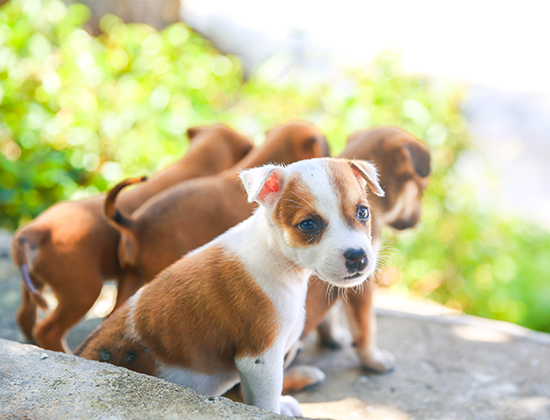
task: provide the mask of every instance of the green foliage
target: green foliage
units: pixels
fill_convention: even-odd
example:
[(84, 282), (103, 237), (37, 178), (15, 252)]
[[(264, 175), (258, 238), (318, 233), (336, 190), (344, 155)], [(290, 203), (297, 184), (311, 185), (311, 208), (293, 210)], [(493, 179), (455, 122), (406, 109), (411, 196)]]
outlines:
[(1, 225), (12, 228), (30, 219), (60, 199), (89, 195), (105, 189), (108, 184), (130, 174), (135, 175), (166, 165), (174, 154), (180, 155), (188, 146), (183, 134), (190, 124), (213, 119), (230, 104), (242, 84), (240, 63), (234, 58), (221, 55), (206, 41), (181, 24), (172, 26), (159, 34), (147, 25), (125, 25), (115, 16), (106, 16), (101, 23), (105, 34), (98, 39), (90, 36), (81, 28), (90, 11), (78, 3), (67, 8), (61, 1), (14, 0), (5, 5), (0, 12), (0, 156), (0, 213), (5, 214)]
[(349, 133), (378, 125), (398, 125), (428, 143), (432, 150), (433, 174), (423, 200), (423, 220), (419, 228), (398, 235), (387, 230), (389, 241), (399, 250), (390, 257), (400, 279), (394, 285), (475, 314), (509, 321), (550, 332), (550, 257), (550, 234), (526, 223), (504, 219), (494, 211), (480, 209), (471, 192), (455, 172), (455, 163), (462, 152), (472, 147), (460, 108), (462, 90), (455, 85), (402, 74), (398, 57), (385, 53), (369, 70), (353, 69), (329, 81), (308, 79), (292, 67), (292, 61), (280, 56), (264, 64), (244, 83), (239, 60), (217, 53), (210, 44), (182, 24), (172, 25), (159, 33), (144, 25), (125, 25), (115, 16), (107, 16), (100, 22), (105, 33), (98, 38), (91, 37), (81, 28), (89, 13), (83, 5), (64, 6), (59, 0), (13, 0), (0, 9), (0, 225), (14, 229), (59, 200), (94, 194), (128, 175), (139, 175), (167, 165), (181, 156), (188, 144), (183, 138), (185, 129), (194, 124), (223, 121), (248, 133), (261, 133), (273, 126), (296, 118), (315, 122), (328, 137), (334, 156), (344, 149)]
[(397, 250), (391, 253), (390, 263), (397, 269), (397, 280), (392, 287), (425, 296), (471, 314), (517, 323), (531, 328), (550, 332), (550, 234), (529, 223), (505, 219), (494, 209), (482, 210), (472, 194), (472, 186), (462, 182), (454, 167), (462, 152), (472, 148), (464, 119), (460, 112), (461, 90), (456, 86), (402, 74), (397, 57), (388, 54), (379, 58), (370, 73), (354, 69), (342, 80), (328, 84), (309, 84), (299, 78), (289, 76), (284, 80), (262, 77), (267, 71), (263, 69), (244, 87), (249, 95), (236, 106), (252, 116), (259, 103), (266, 112), (254, 117), (264, 118), (268, 125), (289, 118), (303, 118), (316, 122), (328, 136), (335, 156), (345, 147), (345, 138), (353, 131), (379, 125), (394, 125), (402, 127), (426, 142), (431, 147), (433, 169), (429, 186), (423, 198), (423, 212), (421, 226), (404, 233), (385, 231), (387, 239)]
[(400, 236), (397, 247), (402, 251), (394, 255), (391, 261), (401, 269), (400, 277), (402, 281), (398, 287), (406, 286), (412, 291), (468, 313), (516, 323), (539, 330), (550, 332), (550, 309), (548, 305), (550, 297), (550, 234), (531, 224), (502, 218), (496, 212), (484, 212), (477, 208), (472, 200), (467, 198), (468, 192), (453, 175), (448, 175), (440, 185), (447, 187), (438, 195), (434, 185), (423, 200), (423, 222), (421, 228)]

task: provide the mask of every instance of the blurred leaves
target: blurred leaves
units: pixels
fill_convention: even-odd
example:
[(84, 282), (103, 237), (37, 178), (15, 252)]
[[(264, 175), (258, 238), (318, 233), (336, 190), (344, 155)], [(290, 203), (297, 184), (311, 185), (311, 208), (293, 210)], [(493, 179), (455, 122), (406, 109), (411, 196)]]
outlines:
[(14, 0), (0, 9), (0, 162), (0, 212), (5, 215), (1, 225), (11, 228), (29, 220), (61, 198), (77, 198), (104, 190), (109, 184), (125, 175), (147, 173), (170, 162), (174, 154), (181, 155), (188, 146), (183, 134), (189, 125), (204, 120), (212, 120), (233, 101), (242, 84), (240, 62), (234, 58), (221, 55), (206, 41), (181, 24), (171, 26), (160, 34), (146, 25), (126, 25), (117, 17), (109, 14), (100, 21), (105, 34), (96, 39), (87, 34), (81, 27), (90, 13), (84, 5), (76, 4), (67, 7), (60, 1)]
[(370, 69), (352, 69), (329, 80), (308, 78), (293, 67), (293, 60), (279, 55), (264, 64), (244, 83), (240, 62), (234, 57), (221, 55), (206, 41), (183, 24), (175, 24), (160, 32), (141, 24), (123, 24), (119, 18), (107, 14), (100, 23), (104, 34), (94, 39), (81, 28), (90, 11), (79, 3), (67, 7), (58, 0), (12, 0), (0, 9), (0, 222), (3, 227), (16, 228), (59, 200), (86, 196), (102, 191), (125, 176), (147, 174), (178, 159), (187, 148), (184, 132), (191, 125), (223, 121), (248, 133), (262, 133), (273, 126), (298, 118), (316, 123), (330, 141), (333, 155), (341, 153), (351, 132), (379, 125), (398, 125), (431, 145), (433, 170), (429, 188), (424, 195), (422, 225), (399, 235), (387, 229), (388, 241), (398, 249), (391, 258), (397, 280), (392, 287), (403, 288), (473, 314), (504, 320), (550, 332), (550, 234), (528, 223), (503, 219), (496, 210), (480, 209), (469, 186), (464, 184), (454, 166), (463, 151), (473, 148), (460, 109), (462, 90), (453, 84), (402, 74), (398, 55), (382, 54)]

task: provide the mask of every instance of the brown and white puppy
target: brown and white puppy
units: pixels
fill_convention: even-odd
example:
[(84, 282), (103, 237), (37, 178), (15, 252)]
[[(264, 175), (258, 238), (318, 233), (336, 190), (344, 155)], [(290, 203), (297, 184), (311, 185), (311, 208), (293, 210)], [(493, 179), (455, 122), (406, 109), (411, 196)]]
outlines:
[[(400, 230), (415, 226), (419, 221), (421, 210), (421, 196), (427, 185), (430, 172), (430, 152), (428, 146), (401, 129), (392, 127), (384, 127), (356, 133), (349, 137), (347, 147), (340, 157), (352, 159), (362, 159), (372, 161), (379, 170), (381, 184), (384, 188), (385, 196), (381, 197), (375, 196), (371, 198), (373, 243), (377, 249), (380, 245), (382, 226), (387, 225)], [(362, 365), (366, 369), (380, 373), (393, 369), (395, 362), (394, 356), (387, 351), (378, 348), (376, 340), (376, 320), (372, 304), (374, 281), (365, 282), (363, 289), (342, 291), (319, 281), (311, 281), (308, 290), (306, 308), (307, 313), (303, 336), (317, 328), (322, 343), (332, 347), (340, 347), (345, 344), (347, 331), (336, 323), (336, 319), (327, 315), (342, 293), (346, 295), (345, 309), (353, 332), (353, 341)], [(323, 379), (323, 374), (309, 366), (298, 366), (288, 370), (285, 376), (285, 393), (296, 391)]]
[(313, 272), (323, 280), (340, 287), (351, 287), (360, 284), (374, 272), (377, 256), (371, 242), (371, 228), (367, 184), (378, 196), (383, 194), (373, 165), (367, 162), (325, 158), (305, 160), (286, 166), (268, 165), (243, 171), (240, 175), (249, 201), (260, 204), (252, 216), (207, 244), (181, 258), (143, 288), (116, 311), (79, 347), (76, 354), (89, 359), (105, 361), (191, 387), (200, 394), (216, 396), (222, 394), (240, 381), (246, 403), (279, 413), (301, 415), (297, 403), (292, 397), (281, 398), (284, 356), (300, 336), (304, 323), (304, 306), (309, 276)]
[[(18, 324), (28, 340), (36, 342), (39, 346), (53, 350), (70, 352), (64, 338), (68, 330), (78, 322), (93, 305), (100, 293), (104, 280), (117, 278), (120, 274), (117, 253), (119, 232), (109, 224), (103, 213), (104, 194), (75, 202), (66, 201), (56, 204), (16, 232), (12, 243), (14, 264), (20, 268), (23, 282), (22, 302), (17, 314)], [(179, 161), (162, 171), (138, 187), (121, 195), (119, 201), (120, 208), (130, 213), (152, 196), (169, 187), (187, 179), (213, 174), (232, 166), (250, 151), (252, 144), (250, 140), (225, 126), (219, 126), (190, 128), (187, 133), (192, 142), (188, 153)], [(58, 301), (58, 305), (50, 315), (36, 324), (37, 305), (45, 309), (47, 305), (41, 293), (45, 285), (49, 285)]]
[(119, 247), (119, 259), (124, 272), (125, 298), (130, 296), (164, 269), (188, 252), (208, 242), (251, 215), (256, 205), (248, 202), (238, 177), (238, 170), (258, 166), (268, 163), (276, 163), (289, 164), (298, 160), (328, 156), (328, 145), (325, 138), (313, 124), (302, 122), (294, 122), (267, 131), (265, 143), (254, 150), (233, 167), (219, 174), (189, 181), (170, 188), (149, 200), (129, 218), (117, 210), (115, 204), (117, 190), (128, 182), (121, 184), (108, 195), (105, 204), (106, 213), (113, 225), (119, 229), (122, 235)]

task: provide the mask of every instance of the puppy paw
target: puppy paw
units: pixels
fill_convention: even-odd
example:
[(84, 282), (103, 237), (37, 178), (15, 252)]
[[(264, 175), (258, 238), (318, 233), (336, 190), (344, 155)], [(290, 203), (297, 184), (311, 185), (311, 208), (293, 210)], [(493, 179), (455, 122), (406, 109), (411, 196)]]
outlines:
[(312, 366), (302, 365), (293, 367), (285, 371), (283, 386), (283, 394), (286, 394), (300, 391), (307, 387), (318, 384), (324, 381), (326, 375), (319, 368)]
[(392, 371), (395, 367), (396, 363), (396, 359), (393, 354), (386, 350), (378, 349), (373, 350), (375, 351), (366, 352), (362, 352), (358, 351), (358, 355), (360, 359), (362, 367), (367, 370), (372, 372), (379, 373), (386, 373)]
[(352, 336), (349, 330), (342, 326), (334, 326), (331, 328), (319, 328), (318, 332), (320, 344), (324, 347), (337, 350), (342, 348), (349, 347), (352, 343)]
[(280, 401), (280, 414), (293, 417), (303, 417), (297, 400), (290, 396), (281, 396)]

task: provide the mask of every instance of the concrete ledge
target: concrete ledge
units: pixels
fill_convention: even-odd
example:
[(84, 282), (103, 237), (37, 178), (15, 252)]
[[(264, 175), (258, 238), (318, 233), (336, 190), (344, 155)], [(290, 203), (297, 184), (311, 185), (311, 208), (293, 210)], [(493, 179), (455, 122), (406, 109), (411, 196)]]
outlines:
[[(384, 420), (550, 420), (550, 335), (533, 331), (511, 324), (464, 315), (431, 302), (378, 290), (375, 296), (379, 323), (378, 338), (380, 347), (391, 351), (397, 358), (397, 370), (385, 375), (374, 375), (362, 370), (353, 348), (349, 347), (336, 351), (318, 348), (314, 334), (306, 340), (304, 349), (295, 363), (315, 365), (326, 373), (326, 381), (296, 395), (305, 416), (313, 418)], [(140, 419), (281, 418), (273, 414), (218, 398), (211, 400), (185, 388), (109, 365), (92, 362), (26, 345), (0, 340), (0, 419), (63, 419), (67, 418)], [(9, 255), (11, 235), (0, 231), (0, 337), (18, 341), (24, 340), (15, 324), (15, 312), (20, 300), (20, 279)], [(69, 336), (69, 343), (74, 349), (99, 323), (100, 319), (88, 319), (77, 326)]]
[(200, 396), (190, 389), (161, 380), (104, 363), (90, 361), (66, 354), (43, 350), (35, 346), (19, 344), (0, 338), (0, 418), (5, 419), (187, 419), (283, 419), (288, 417), (278, 415), (246, 405), (235, 403), (225, 398), (211, 398)]

